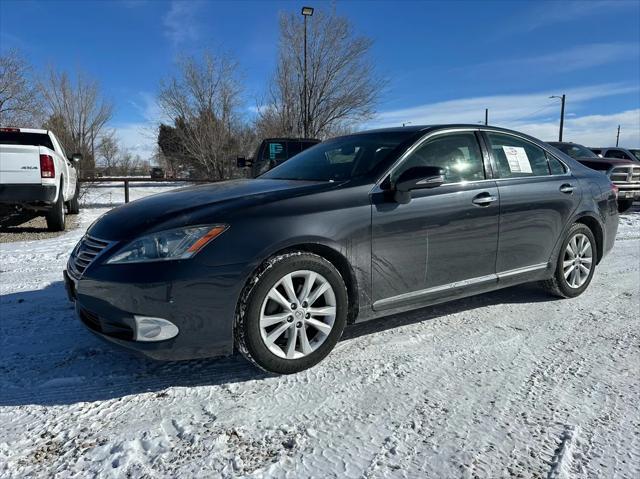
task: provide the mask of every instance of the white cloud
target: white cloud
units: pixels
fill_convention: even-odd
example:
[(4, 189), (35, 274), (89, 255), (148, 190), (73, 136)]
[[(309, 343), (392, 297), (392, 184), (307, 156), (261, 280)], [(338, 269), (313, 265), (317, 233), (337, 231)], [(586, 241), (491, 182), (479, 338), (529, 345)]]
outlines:
[[(473, 66), (471, 68), (484, 69), (490, 69), (494, 72), (501, 68), (504, 72), (533, 70), (551, 72), (555, 74), (568, 72), (595, 67), (620, 61), (634, 61), (640, 53), (640, 46), (636, 43), (612, 42), (614, 43), (600, 43), (580, 45), (566, 50), (543, 55), (522, 58), (501, 60), (483, 63)], [(469, 66), (464, 68), (468, 70)]]
[[(571, 141), (593, 147), (615, 145), (617, 126), (621, 125), (620, 136), (620, 146), (627, 147), (640, 147), (640, 109), (635, 109), (613, 114), (605, 115), (591, 115), (566, 119), (563, 135), (563, 141)], [(505, 125), (546, 141), (557, 140), (559, 127), (558, 120), (554, 122), (530, 122), (513, 125)]]
[(498, 95), (451, 100), (384, 112), (380, 113), (377, 118), (368, 123), (368, 127), (398, 126), (408, 122), (416, 124), (453, 123), (475, 123), (484, 119), (484, 108), (489, 108), (490, 120), (491, 124), (518, 121), (528, 118), (536, 118), (558, 112), (559, 108), (558, 100), (548, 99), (552, 95), (566, 94), (567, 100), (567, 113), (574, 113), (573, 110), (583, 105), (590, 100), (611, 96), (636, 92), (640, 90), (640, 86), (636, 85), (620, 83), (610, 83), (576, 88), (560, 91), (551, 90), (544, 92), (508, 95)]
[(637, 9), (638, 5), (636, 1), (632, 0), (627, 1), (621, 0), (616, 1), (604, 0), (595, 0), (589, 1), (577, 0), (575, 1), (546, 1), (534, 3), (532, 7), (525, 11), (523, 15), (511, 21), (510, 26), (503, 29), (503, 33), (507, 33), (530, 32), (539, 28), (549, 26), (560, 23), (569, 22), (585, 17), (598, 14), (607, 13), (620, 9), (632, 8)]
[(139, 123), (126, 123), (109, 125), (116, 131), (117, 137), (121, 145), (135, 155), (139, 155), (142, 160), (150, 160), (153, 156), (155, 152), (157, 141), (157, 129), (155, 125), (149, 123), (141, 122)]
[(198, 39), (200, 33), (196, 21), (200, 3), (195, 1), (183, 1), (175, 0), (171, 2), (169, 11), (163, 16), (164, 33), (170, 40), (174, 48), (178, 47), (186, 41), (194, 41)]
[(526, 94), (488, 96), (453, 100), (382, 112), (376, 118), (365, 125), (366, 128), (397, 126), (407, 123), (414, 124), (477, 123), (484, 122), (484, 108), (489, 108), (489, 125), (501, 126), (522, 131), (542, 139), (551, 140), (558, 136), (559, 100), (549, 99), (549, 96), (565, 93), (567, 97), (565, 121), (565, 138), (570, 141), (583, 142), (593, 146), (597, 143), (606, 144), (615, 143), (615, 137), (611, 138), (619, 123), (621, 126), (621, 143), (630, 146), (640, 146), (640, 128), (639, 109), (632, 109), (609, 115), (594, 115), (580, 116), (575, 112), (582, 110), (590, 100), (640, 91), (640, 86), (630, 84), (614, 83), (575, 88), (562, 91), (550, 91)]

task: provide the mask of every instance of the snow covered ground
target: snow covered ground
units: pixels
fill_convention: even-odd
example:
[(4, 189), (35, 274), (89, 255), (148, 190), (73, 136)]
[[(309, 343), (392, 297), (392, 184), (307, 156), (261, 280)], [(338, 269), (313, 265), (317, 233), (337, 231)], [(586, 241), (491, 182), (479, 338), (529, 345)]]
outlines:
[[(640, 474), (640, 209), (622, 216), (616, 247), (600, 266), (587, 293), (573, 300), (555, 300), (531, 284), (350, 327), (334, 352), (319, 366), (294, 376), (276, 377), (259, 372), (240, 357), (166, 364), (146, 360), (99, 341), (76, 320), (60, 279), (68, 254), (87, 226), (111, 204), (122, 201), (120, 185), (92, 189), (85, 197), (79, 228), (53, 239), (0, 244), (0, 477), (370, 477), (542, 477), (637, 478)], [(164, 189), (151, 185), (132, 189), (132, 198)]]

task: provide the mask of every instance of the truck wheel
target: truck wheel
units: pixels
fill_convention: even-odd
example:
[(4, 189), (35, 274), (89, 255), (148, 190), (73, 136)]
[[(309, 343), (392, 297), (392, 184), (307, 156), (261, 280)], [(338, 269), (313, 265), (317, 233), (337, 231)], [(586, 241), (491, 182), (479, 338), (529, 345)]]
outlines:
[(631, 208), (633, 204), (633, 200), (618, 200), (618, 211), (619, 213), (623, 213), (627, 211)]
[(65, 207), (63, 199), (63, 194), (62, 183), (60, 187), (57, 200), (50, 210), (46, 214), (47, 229), (50, 231), (65, 231)]
[(74, 215), (79, 213), (79, 197), (80, 189), (79, 184), (77, 181), (75, 190), (74, 195), (71, 200), (70, 199), (67, 203), (68, 214), (70, 215)]

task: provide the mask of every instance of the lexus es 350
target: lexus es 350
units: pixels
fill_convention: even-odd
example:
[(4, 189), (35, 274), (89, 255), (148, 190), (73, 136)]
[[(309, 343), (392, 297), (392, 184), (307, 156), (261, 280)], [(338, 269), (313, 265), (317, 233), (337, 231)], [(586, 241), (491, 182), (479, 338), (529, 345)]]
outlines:
[(94, 223), (72, 252), (64, 277), (81, 322), (99, 336), (157, 359), (177, 360), (230, 354), (236, 349), (261, 368), (275, 373), (293, 373), (317, 364), (334, 348), (346, 325), (531, 281), (539, 281), (553, 294), (565, 298), (579, 296), (588, 287), (598, 263), (614, 244), (618, 221), (615, 188), (606, 176), (587, 168), (548, 144), (515, 131), (475, 125), (443, 125), (373, 130), (323, 141), (257, 178), (188, 187), (148, 197), (111, 210)]

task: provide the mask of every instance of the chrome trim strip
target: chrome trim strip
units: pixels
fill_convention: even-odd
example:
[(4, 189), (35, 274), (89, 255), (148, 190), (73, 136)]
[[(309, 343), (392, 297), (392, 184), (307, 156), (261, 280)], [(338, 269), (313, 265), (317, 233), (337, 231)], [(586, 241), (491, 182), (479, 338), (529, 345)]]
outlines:
[(542, 263), (505, 271), (496, 274), (492, 274), (459, 281), (429, 288), (402, 294), (378, 300), (373, 303), (373, 310), (378, 311), (391, 308), (400, 303), (415, 301), (429, 295), (446, 291), (493, 281), (497, 282), (501, 279), (536, 271), (548, 268), (549, 263)]
[(495, 274), (492, 274), (483, 276), (455, 282), (425, 289), (402, 294), (375, 301), (372, 308), (377, 311), (391, 308), (398, 303), (403, 303), (409, 301), (417, 300), (425, 296), (449, 290), (492, 281), (498, 281), (498, 276)]
[(549, 266), (549, 263), (541, 263), (539, 264), (518, 268), (497, 273), (498, 279), (511, 277), (517, 275), (536, 271), (540, 270), (545, 269)]

